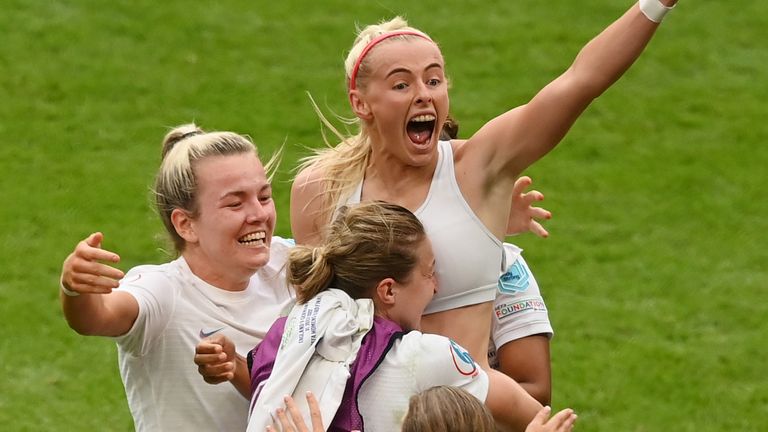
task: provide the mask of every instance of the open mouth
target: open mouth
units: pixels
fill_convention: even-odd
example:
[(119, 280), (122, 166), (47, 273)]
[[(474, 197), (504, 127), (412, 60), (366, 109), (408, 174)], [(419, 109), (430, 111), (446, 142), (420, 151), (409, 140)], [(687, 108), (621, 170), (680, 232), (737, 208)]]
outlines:
[(264, 231), (259, 231), (257, 232), (253, 232), (245, 235), (239, 238), (238, 241), (241, 244), (247, 246), (264, 246), (265, 242), (266, 234)]
[(406, 128), (407, 134), (412, 142), (419, 145), (422, 145), (428, 142), (432, 136), (435, 124), (436, 117), (433, 115), (418, 115), (410, 120), (407, 124)]

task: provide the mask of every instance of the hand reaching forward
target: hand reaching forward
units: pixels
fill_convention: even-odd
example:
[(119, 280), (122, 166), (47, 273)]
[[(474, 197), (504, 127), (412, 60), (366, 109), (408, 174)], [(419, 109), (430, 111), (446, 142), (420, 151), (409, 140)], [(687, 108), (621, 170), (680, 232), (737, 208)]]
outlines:
[(543, 208), (531, 206), (534, 202), (544, 200), (544, 195), (540, 192), (535, 190), (528, 192), (524, 192), (532, 183), (531, 177), (526, 176), (522, 176), (515, 181), (512, 193), (512, 203), (509, 217), (506, 229), (506, 235), (513, 235), (523, 233), (529, 231), (541, 237), (547, 238), (549, 234), (545, 228), (536, 219), (551, 219), (551, 213)]
[(121, 258), (115, 253), (101, 248), (103, 233), (97, 232), (77, 244), (76, 248), (65, 260), (62, 267), (61, 283), (68, 290), (83, 294), (87, 293), (104, 294), (110, 293), (113, 289), (118, 287), (120, 279), (124, 278), (124, 273), (120, 270), (109, 265), (98, 262), (103, 261), (117, 264)]

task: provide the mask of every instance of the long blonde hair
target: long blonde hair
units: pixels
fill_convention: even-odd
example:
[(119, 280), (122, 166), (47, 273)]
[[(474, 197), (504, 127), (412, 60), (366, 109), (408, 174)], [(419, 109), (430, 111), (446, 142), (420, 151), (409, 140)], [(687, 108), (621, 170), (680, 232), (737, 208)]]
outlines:
[[(318, 181), (323, 183), (322, 197), (313, 197), (322, 199), (321, 213), (328, 222), (338, 203), (351, 194), (355, 187), (363, 178), (372, 151), (370, 137), (358, 118), (339, 118), (348, 127), (355, 127), (359, 132), (350, 136), (339, 131), (322, 112), (313, 99), (310, 100), (323, 126), (323, 137), (326, 147), (315, 150), (313, 155), (302, 159), (299, 167), (300, 171), (308, 169), (322, 174)], [(407, 21), (398, 16), (390, 20), (367, 26), (360, 30), (345, 60), (345, 79), (348, 88), (351, 74), (357, 59), (368, 44), (377, 37), (388, 33), (407, 30), (427, 35), (419, 30), (408, 26)], [(371, 73), (369, 62), (364, 59), (359, 66), (356, 81), (358, 88), (365, 88)], [(326, 128), (340, 141), (337, 145), (333, 146), (326, 135)], [(417, 37), (413, 35), (399, 35), (391, 38), (393, 40), (404, 40)]]

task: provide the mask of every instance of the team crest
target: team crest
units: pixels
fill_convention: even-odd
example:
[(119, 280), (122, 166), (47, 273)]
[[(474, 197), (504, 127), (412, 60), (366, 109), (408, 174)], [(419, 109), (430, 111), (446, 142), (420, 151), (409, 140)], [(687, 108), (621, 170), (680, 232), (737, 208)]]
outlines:
[(498, 284), (499, 293), (512, 294), (526, 291), (530, 285), (530, 274), (520, 260), (516, 260), (513, 264), (508, 267), (506, 272), (499, 277)]

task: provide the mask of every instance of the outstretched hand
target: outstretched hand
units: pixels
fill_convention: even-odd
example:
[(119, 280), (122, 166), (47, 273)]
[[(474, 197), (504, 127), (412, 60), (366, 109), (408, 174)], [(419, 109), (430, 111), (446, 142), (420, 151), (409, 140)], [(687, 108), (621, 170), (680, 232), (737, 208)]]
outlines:
[(523, 176), (516, 180), (512, 192), (512, 204), (506, 230), (506, 235), (513, 235), (523, 233), (529, 231), (540, 237), (548, 238), (549, 232), (537, 221), (551, 219), (551, 213), (543, 208), (537, 207), (532, 207), (534, 202), (543, 200), (544, 196), (541, 192), (534, 190), (528, 192), (524, 192), (532, 183), (531, 177)]
[(560, 411), (549, 419), (551, 408), (548, 406), (544, 406), (537, 414), (525, 430), (525, 432), (570, 432), (577, 418), (577, 416), (572, 409), (568, 408)]
[(194, 361), (198, 366), (198, 371), (205, 381), (210, 384), (216, 384), (232, 380), (235, 376), (235, 371), (237, 367), (235, 345), (230, 339), (222, 335), (215, 335), (204, 339), (196, 346), (195, 351)]
[(100, 263), (99, 261), (109, 262), (114, 264), (120, 262), (120, 257), (115, 253), (101, 248), (103, 233), (97, 232), (77, 244), (76, 248), (65, 260), (62, 267), (61, 282), (65, 289), (83, 294), (107, 294), (119, 286), (119, 280), (124, 277), (124, 273), (120, 270), (109, 265)]

